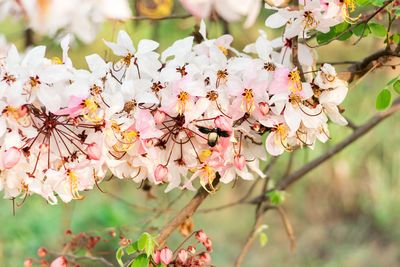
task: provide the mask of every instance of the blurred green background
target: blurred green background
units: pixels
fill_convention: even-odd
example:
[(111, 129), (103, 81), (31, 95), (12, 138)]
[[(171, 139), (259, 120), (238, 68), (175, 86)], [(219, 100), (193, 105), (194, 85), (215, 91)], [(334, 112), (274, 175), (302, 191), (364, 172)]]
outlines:
[[(254, 242), (242, 266), (400, 266), (400, 186), (399, 175), (400, 147), (399, 114), (395, 114), (348, 148), (289, 188), (283, 206), (293, 226), (297, 242), (295, 250), (290, 251), (290, 243), (279, 215), (274, 211), (269, 211), (263, 221), (269, 228), (265, 231), (269, 242), (262, 248), (258, 242)], [(37, 249), (42, 246), (54, 251), (60, 251), (66, 239), (63, 232), (70, 228), (74, 233), (90, 231), (109, 239), (108, 231), (102, 231), (108, 227), (118, 227), (126, 237), (136, 239), (142, 231), (158, 228), (172, 216), (174, 212), (163, 214), (159, 219), (143, 225), (143, 221), (153, 216), (153, 212), (140, 207), (166, 207), (166, 203), (181, 194), (178, 190), (163, 195), (163, 187), (151, 189), (157, 199), (147, 199), (145, 192), (137, 189), (138, 185), (128, 181), (113, 179), (109, 182), (102, 182), (101, 187), (109, 194), (103, 194), (96, 189), (87, 193), (85, 200), (51, 206), (38, 196), (29, 197), (22, 207), (16, 209), (16, 216), (12, 215), (12, 201), (0, 200), (0, 266), (22, 266), (25, 257), (36, 257)], [(194, 217), (195, 229), (204, 229), (213, 241), (212, 263), (217, 266), (232, 266), (254, 221), (254, 206), (237, 206), (213, 213), (197, 213)], [(134, 21), (123, 24), (114, 21), (103, 25), (96, 41), (90, 45), (84, 45), (78, 42), (73, 44), (69, 54), (77, 68), (86, 68), (84, 56), (97, 53), (111, 60), (102, 39), (115, 40), (119, 29), (126, 29), (136, 44), (142, 38), (154, 39), (160, 42), (160, 51), (172, 44), (174, 40), (185, 37), (193, 31), (196, 21), (192, 18), (179, 20), (168, 20), (156, 22)], [(382, 68), (365, 79), (349, 93), (343, 105), (346, 117), (360, 125), (375, 113), (375, 99), (385, 84), (399, 72), (390, 68)], [(329, 46), (319, 49), (319, 61), (359, 60), (383, 46), (383, 40), (368, 36), (356, 46), (351, 45), (353, 38), (345, 42), (334, 42)], [(294, 170), (321, 154), (352, 132), (349, 128), (330, 125), (332, 139), (325, 144), (317, 143), (315, 150), (294, 151)], [(240, 49), (257, 38), (259, 27), (267, 32), (269, 37), (278, 36), (279, 32), (269, 31), (262, 25), (268, 13), (263, 10), (257, 24), (248, 30), (243, 30), (240, 23), (230, 24), (231, 32), (235, 39), (233, 46)], [(233, 189), (231, 184), (222, 186), (220, 191), (206, 200), (202, 208), (213, 207), (239, 199), (250, 186), (250, 182), (239, 181)], [(23, 50), (24, 36), (23, 24), (8, 20), (0, 24), (0, 33)], [(284, 175), (290, 153), (285, 153), (278, 161), (271, 173), (271, 179), (277, 181)], [(35, 43), (48, 45), (48, 57), (61, 56), (61, 49), (51, 39), (35, 36)], [(221, 24), (209, 22), (209, 38), (217, 37), (222, 34), (223, 28)], [(176, 209), (181, 207), (193, 196), (193, 192), (186, 192), (171, 208)], [(100, 245), (100, 251), (116, 250), (119, 243), (115, 240)], [(184, 239), (177, 231), (169, 240), (172, 249)], [(103, 256), (114, 262), (114, 252)], [(84, 266), (101, 266), (87, 261)], [(343, 70), (347, 66), (337, 66), (337, 70)]]

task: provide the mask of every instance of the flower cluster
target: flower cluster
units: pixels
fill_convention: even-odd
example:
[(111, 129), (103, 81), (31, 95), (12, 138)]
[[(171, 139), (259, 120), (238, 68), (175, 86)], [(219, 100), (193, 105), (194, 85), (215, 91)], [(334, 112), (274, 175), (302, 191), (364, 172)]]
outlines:
[(313, 147), (317, 139), (324, 142), (329, 139), (328, 118), (341, 125), (348, 123), (340, 114), (338, 106), (347, 94), (347, 84), (338, 78), (333, 67), (328, 64), (322, 65), (315, 75), (309, 74), (303, 80), (301, 72), (288, 61), (281, 60), (285, 55), (285, 49), (279, 50), (263, 35), (253, 44), (246, 47), (244, 51), (257, 54), (255, 58), (230, 47), (233, 38), (226, 34), (216, 39), (207, 39), (205, 25), (202, 21), (199, 33), (204, 40), (194, 46), (194, 36), (179, 40), (160, 54), (155, 51), (159, 44), (151, 40), (141, 40), (136, 50), (127, 32), (119, 31), (117, 42), (104, 42), (120, 59), (116, 62), (105, 62), (97, 53), (86, 57), (89, 70), (75, 69), (68, 56), (69, 36), (65, 37), (61, 43), (63, 58), (46, 59), (44, 46), (35, 47), (21, 57), (13, 45), (0, 63), (0, 104), (2, 111), (0, 118), (0, 171), (0, 190), (5, 190), (5, 198), (26, 197), (33, 194), (39, 194), (52, 204), (57, 203), (57, 196), (64, 202), (85, 197), (82, 191), (91, 189), (102, 181), (109, 170), (117, 177), (140, 183), (147, 180), (155, 184), (167, 183), (166, 192), (174, 188), (195, 190), (192, 184), (196, 179), (210, 192), (214, 192), (213, 182), (217, 177), (225, 184), (239, 177), (250, 181), (255, 175), (264, 176), (259, 167), (259, 160), (267, 160), (265, 151), (274, 156), (306, 146)]
[(15, 19), (22, 18), (26, 20), (27, 27), (38, 33), (45, 35), (54, 36), (61, 30), (73, 33), (81, 40), (86, 43), (92, 42), (96, 36), (97, 29), (101, 23), (109, 19), (120, 20), (128, 20), (131, 16), (131, 9), (127, 0), (67, 0), (69, 1), (60, 0), (0, 0), (0, 18), (6, 18), (10, 16)]
[[(192, 266), (194, 267), (209, 266), (212, 260), (209, 252), (212, 252), (212, 242), (210, 238), (206, 234), (202, 229), (198, 231), (194, 232), (188, 238), (190, 238), (194, 234), (197, 240), (196, 244), (188, 246), (187, 249), (181, 249), (177, 252), (175, 258), (173, 252), (167, 247), (162, 248), (164, 249), (154, 251), (152, 258), (155, 264), (161, 263), (167, 266)], [(202, 244), (204, 248), (203, 250), (197, 248), (198, 244)], [(188, 240), (186, 239), (184, 242)], [(180, 247), (183, 245), (182, 243)]]

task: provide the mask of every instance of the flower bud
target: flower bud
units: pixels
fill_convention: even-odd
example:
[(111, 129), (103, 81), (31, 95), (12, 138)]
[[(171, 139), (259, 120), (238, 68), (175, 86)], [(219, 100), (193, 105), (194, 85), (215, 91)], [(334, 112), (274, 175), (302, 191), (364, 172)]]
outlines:
[(68, 236), (72, 234), (72, 231), (70, 229), (66, 229), (68, 230), (65, 230), (65, 235)]
[(246, 162), (246, 160), (244, 156), (240, 154), (239, 155), (235, 155), (234, 160), (234, 164), (237, 169), (241, 171), (242, 170), (244, 169)]
[(164, 180), (166, 177), (168, 173), (168, 168), (166, 166), (159, 164), (156, 168), (154, 172), (154, 175), (156, 182), (160, 182)]
[(165, 121), (166, 117), (166, 113), (162, 111), (158, 110), (154, 113), (154, 119), (156, 124), (161, 124)]
[(18, 110), (18, 115), (21, 119), (23, 117), (28, 113), (28, 109), (26, 105), (21, 106)]
[(209, 254), (210, 253), (205, 252), (201, 252), (203, 253), (199, 254), (199, 260), (204, 264), (210, 264), (211, 262), (211, 258)]
[(189, 246), (187, 250), (192, 254), (194, 255), (196, 252), (196, 250), (194, 246)]
[(208, 238), (206, 234), (203, 230), (198, 230), (195, 236), (195, 237), (197, 240), (203, 243), (206, 242), (207, 238)]
[(18, 163), (20, 159), (21, 153), (19, 149), (15, 147), (11, 147), (11, 148), (5, 151), (3, 155), (1, 161), (4, 169), (10, 169), (12, 168)]
[(93, 142), (86, 148), (86, 152), (89, 159), (94, 160), (99, 160), (101, 158), (102, 154), (102, 150), (100, 146), (97, 143)]
[(155, 250), (152, 256), (153, 261), (157, 264), (160, 262), (160, 250), (156, 250), (156, 252)]
[(37, 255), (40, 257), (45, 257), (47, 254), (47, 250), (44, 248), (42, 247), (38, 249)]
[(173, 255), (172, 251), (168, 248), (166, 247), (162, 249), (160, 253), (160, 260), (163, 264), (167, 265), (172, 261)]
[(154, 143), (153, 139), (149, 139), (151, 138), (145, 140), (145, 144), (146, 148), (151, 148), (154, 144)]
[(67, 267), (68, 262), (66, 258), (63, 256), (59, 256), (61, 257), (57, 257), (50, 265), (50, 267)]
[(33, 260), (30, 258), (26, 258), (24, 262), (24, 267), (29, 267), (33, 265)]
[(212, 250), (212, 242), (210, 238), (207, 238), (205, 242), (203, 244), (207, 250), (207, 251), (211, 252)]
[(179, 250), (179, 251), (177, 255), (179, 261), (183, 264), (185, 264), (188, 258), (188, 251), (184, 249), (183, 249)]
[(216, 128), (219, 128), (224, 131), (232, 132), (232, 124), (230, 120), (224, 116), (222, 115), (219, 116), (218, 115), (214, 121), (214, 123)]
[[(45, 267), (49, 266), (49, 265), (48, 261), (44, 260), (40, 260), (40, 262), (39, 262), (41, 266), (41, 267)], [(57, 267), (60, 265), (53, 265), (55, 266), (51, 265), (51, 267)]]
[(260, 124), (259, 123), (255, 123), (253, 126), (253, 129), (257, 132), (259, 132), (261, 128)]
[(269, 113), (270, 109), (268, 103), (265, 102), (261, 102), (257, 105), (259, 105), (259, 107), (261, 114), (265, 116), (266, 115)]

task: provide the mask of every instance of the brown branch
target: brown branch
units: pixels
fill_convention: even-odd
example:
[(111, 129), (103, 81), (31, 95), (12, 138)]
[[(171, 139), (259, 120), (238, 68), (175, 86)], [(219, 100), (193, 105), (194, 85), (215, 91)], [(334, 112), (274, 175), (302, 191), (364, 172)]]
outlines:
[(133, 16), (128, 19), (132, 20), (160, 20), (177, 19), (183, 19), (188, 18), (194, 16), (190, 14), (183, 14), (181, 15), (171, 15), (163, 17), (157, 18), (153, 18), (146, 16)]
[(294, 250), (295, 248), (295, 239), (293, 229), (289, 220), (285, 212), (282, 207), (278, 206), (270, 206), (272, 207), (267, 207), (267, 209), (273, 209), (277, 210), (281, 217), (282, 221), (284, 225), (288, 236), (291, 244), (291, 250)]
[(246, 240), (245, 244), (242, 249), (235, 263), (235, 267), (240, 267), (246, 254), (250, 246), (255, 238), (255, 234), (257, 230), (260, 226), (262, 222), (263, 217), (265, 213), (266, 212), (263, 212), (258, 215), (254, 224)]
[(382, 49), (366, 57), (362, 60), (355, 63), (350, 66), (346, 72), (342, 72), (338, 74), (339, 78), (345, 80), (350, 83), (360, 78), (370, 71), (371, 68), (376, 68), (376, 64), (373, 63), (377, 60), (381, 67), (382, 65), (393, 57), (400, 57), (400, 45), (394, 50)]
[[(200, 187), (196, 194), (188, 204), (183, 208), (179, 212), (174, 218), (165, 225), (164, 225), (159, 234), (156, 238), (157, 243), (158, 242), (159, 246), (163, 246), (163, 245), (166, 240), (180, 225), (194, 214), (197, 209), (206, 198), (210, 194), (202, 187)], [(219, 182), (219, 177), (217, 174), (217, 178), (213, 180), (213, 187), (217, 186)]]

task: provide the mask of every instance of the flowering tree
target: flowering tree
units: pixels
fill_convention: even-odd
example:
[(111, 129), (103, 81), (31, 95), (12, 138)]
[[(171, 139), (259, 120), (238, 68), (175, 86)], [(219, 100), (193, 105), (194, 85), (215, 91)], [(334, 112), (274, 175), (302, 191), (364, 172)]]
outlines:
[[(119, 60), (110, 63), (97, 54), (85, 56), (89, 70), (75, 68), (68, 51), (73, 34), (85, 42), (93, 41), (97, 24), (107, 19), (168, 19), (191, 16), (170, 15), (172, 1), (154, 1), (156, 5), (141, 16), (132, 17), (128, 1), (41, 1), (4, 1), (0, 2), (1, 11), (24, 19), (32, 31), (56, 37), (71, 32), (61, 39), (62, 57), (49, 59), (45, 57), (46, 47), (37, 45), (21, 55), (13, 44), (5, 47), (0, 63), (0, 102), (3, 111), (0, 118), (1, 162), (0, 190), (4, 191), (4, 197), (19, 206), (31, 195), (38, 194), (51, 204), (85, 199), (85, 191), (97, 188), (102, 192), (101, 182), (114, 177), (143, 185), (152, 184), (159, 186), (166, 184), (165, 193), (174, 190), (197, 190), (196, 194), (171, 220), (156, 231), (142, 234), (137, 240), (120, 235), (121, 246), (117, 251), (117, 263), (123, 266), (211, 266), (212, 241), (203, 230), (193, 231), (189, 219), (208, 195), (217, 193), (222, 184), (234, 183), (237, 179), (252, 180), (254, 184), (245, 195), (235, 202), (216, 207), (215, 210), (246, 204), (256, 206), (256, 220), (235, 263), (239, 267), (251, 243), (258, 234), (263, 241), (262, 220), (267, 210), (276, 210), (281, 216), (294, 249), (294, 235), (289, 220), (281, 207), (282, 193), (293, 183), (353, 142), (400, 108), (400, 99), (391, 101), (391, 88), (400, 93), (400, 81), (395, 77), (378, 96), (376, 106), (379, 112), (362, 126), (355, 126), (343, 116), (342, 103), (350, 89), (357, 85), (358, 81), (378, 68), (392, 66), (391, 59), (400, 56), (399, 35), (392, 30), (400, 15), (399, 1), (295, 1), (291, 3), (272, 1), (264, 7), (273, 11), (266, 21), (266, 27), (280, 29), (280, 38), (270, 40), (264, 31), (260, 31), (260, 38), (240, 51), (232, 47), (233, 37), (228, 34), (209, 40), (204, 19), (209, 17), (223, 20), (229, 31), (227, 22), (239, 20), (246, 15), (245, 27), (250, 27), (261, 9), (261, 1), (182, 1), (182, 5), (199, 20), (199, 26), (193, 35), (177, 41), (163, 51), (156, 52), (159, 45), (155, 40), (142, 39), (135, 48), (129, 35), (121, 29), (116, 42), (104, 40), (105, 44)], [(370, 33), (384, 40), (386, 47), (351, 65), (346, 72), (337, 73), (332, 64), (317, 62), (317, 48), (356, 36), (355, 44)], [(291, 173), (288, 166), (287, 174), (275, 184), (269, 182), (268, 173), (279, 155), (313, 147), (330, 140), (329, 122), (353, 128), (353, 133), (324, 154)], [(76, 234), (68, 233), (70, 240), (62, 253), (40, 249), (39, 257), (51, 257), (51, 266), (78, 266), (80, 260), (89, 260), (109, 266), (114, 264), (103, 258), (75, 255), (73, 247), (91, 251), (102, 238), (84, 233)], [(174, 252), (168, 247), (167, 239), (178, 227), (187, 237)], [(28, 258), (25, 267), (39, 261)], [(260, 166), (260, 161), (268, 161), (267, 167)], [(386, 18), (377, 21), (377, 16)]]

